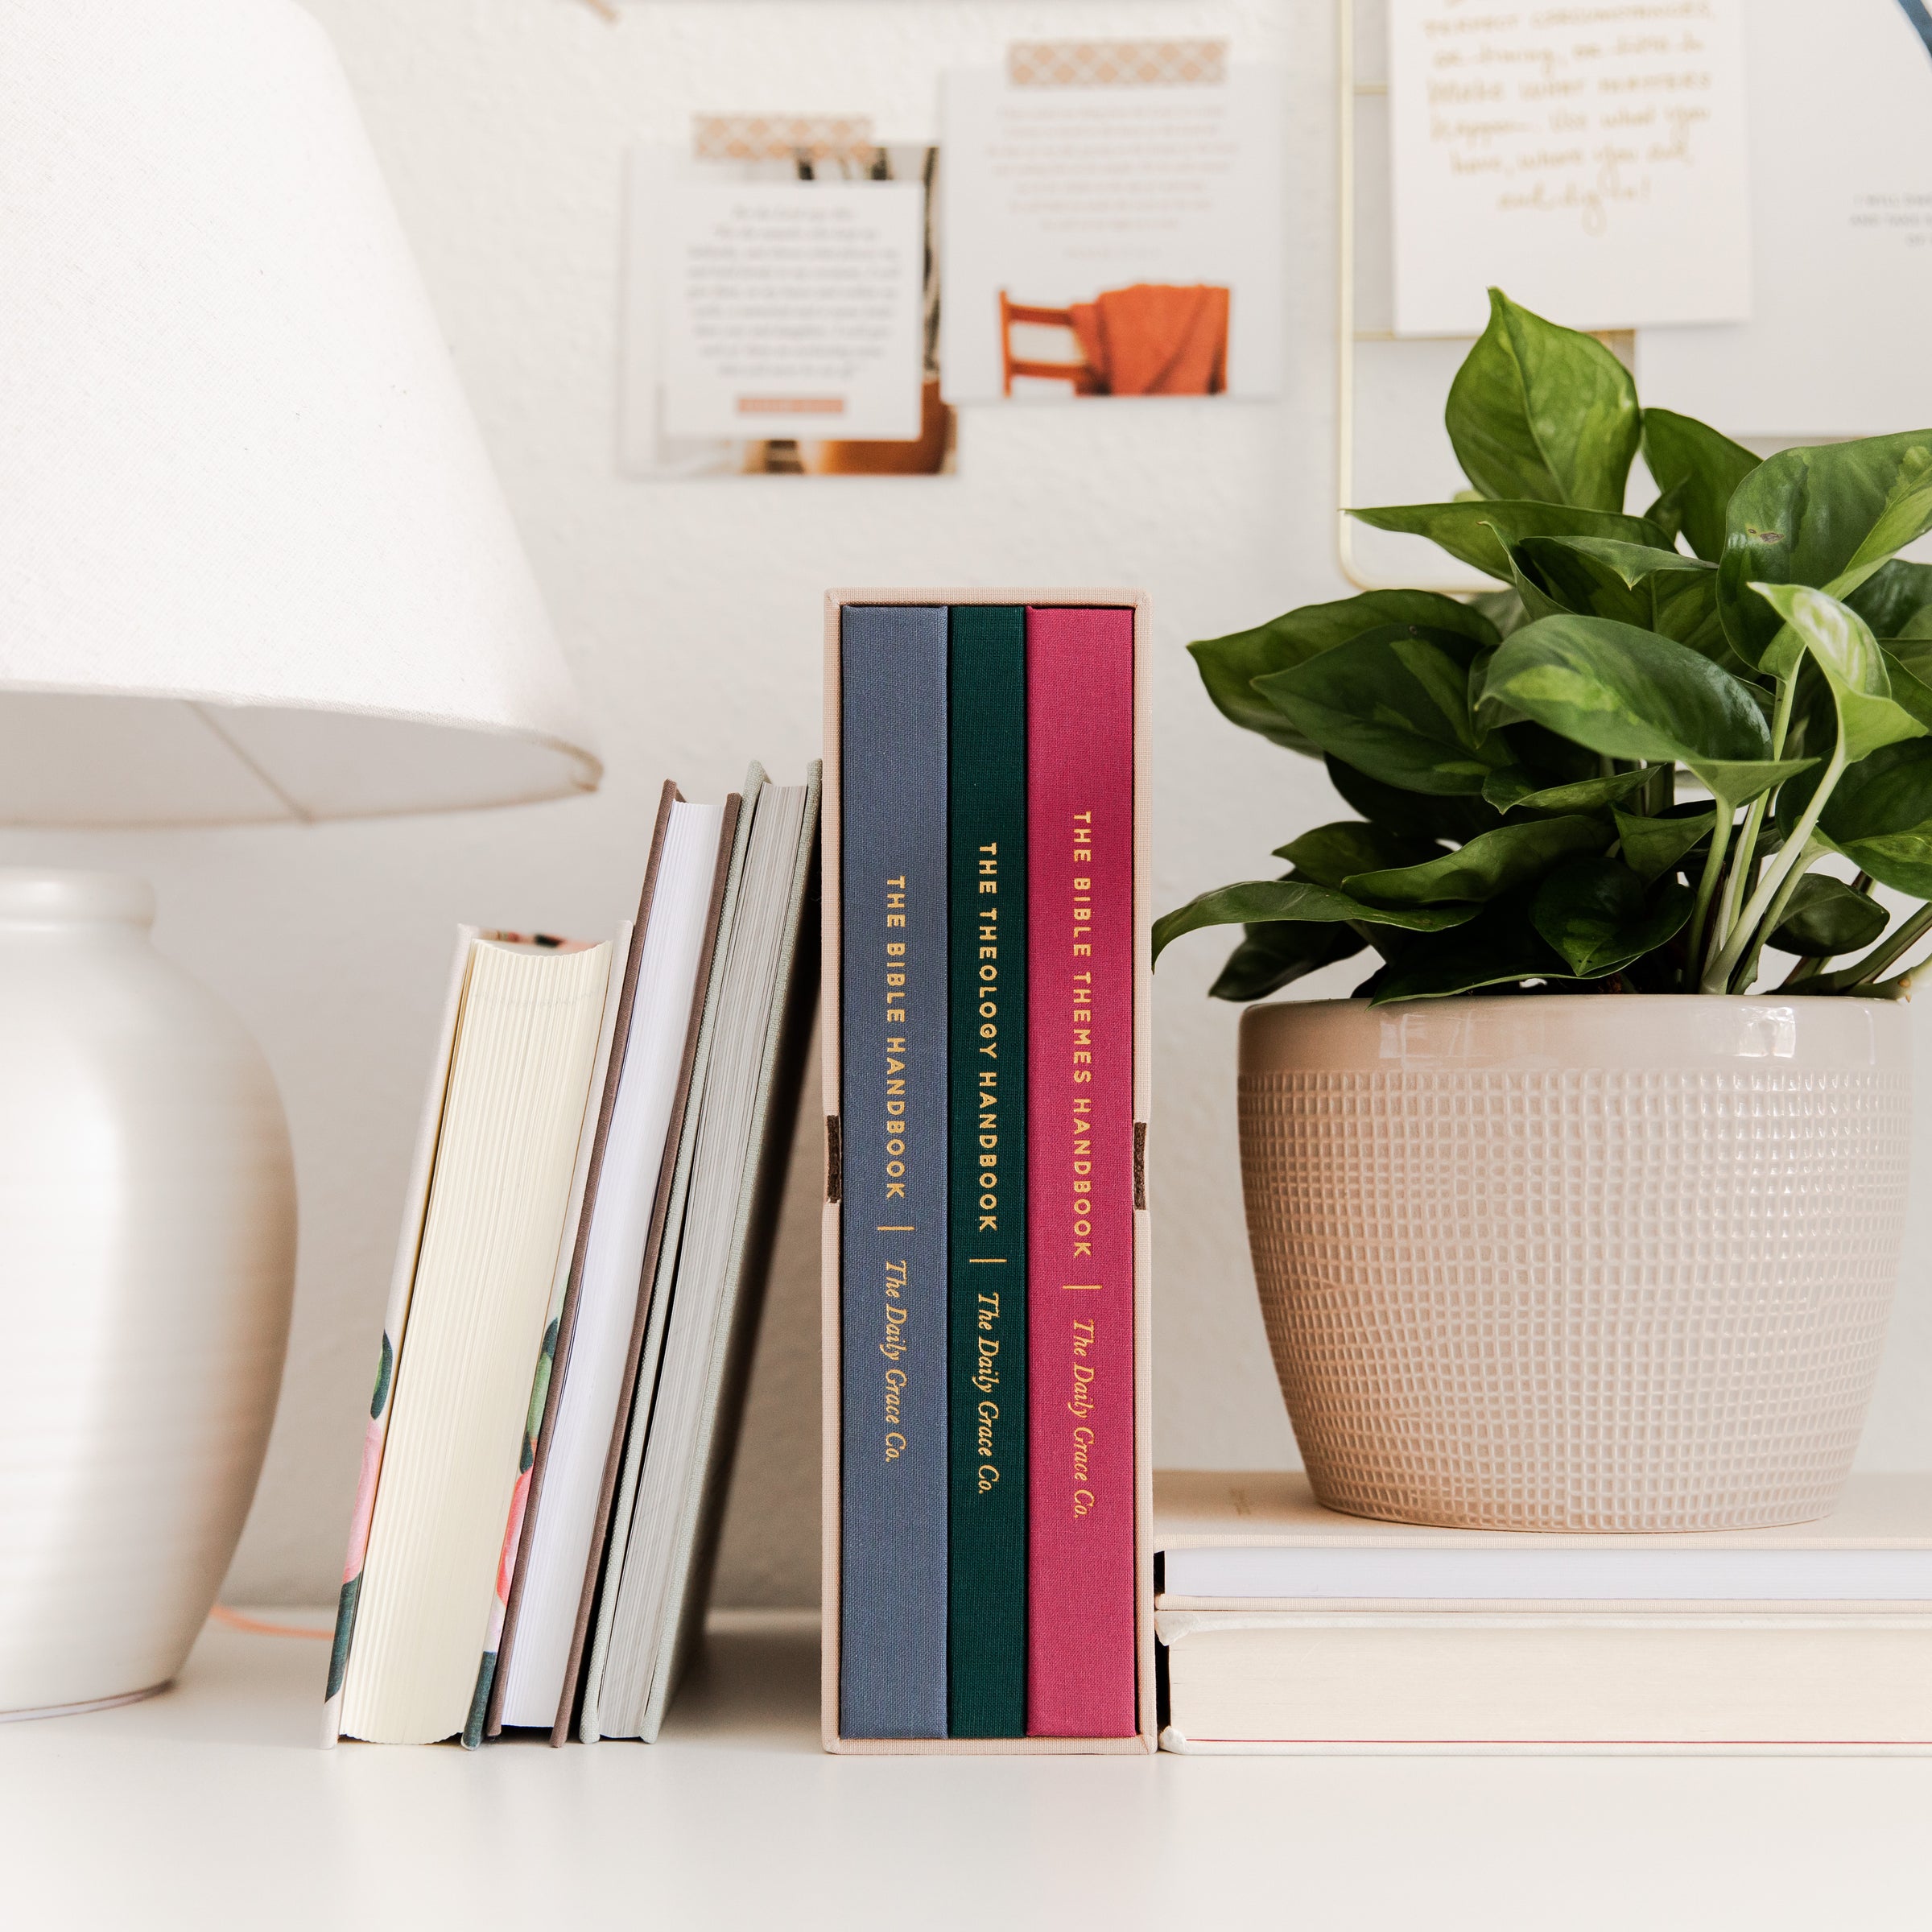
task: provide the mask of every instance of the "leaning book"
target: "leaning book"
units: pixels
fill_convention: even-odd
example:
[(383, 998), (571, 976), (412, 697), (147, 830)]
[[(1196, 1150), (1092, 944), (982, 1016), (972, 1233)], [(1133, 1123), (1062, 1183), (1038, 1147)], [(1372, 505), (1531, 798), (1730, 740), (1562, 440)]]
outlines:
[(328, 1732), (384, 1742), (433, 1742), (462, 1732), (469, 1719), (494, 1614), (505, 1526), (518, 1487), (534, 1364), (539, 1361), (579, 1170), (579, 1154), (599, 1061), (609, 1055), (613, 947), (464, 931), (460, 936), (442, 1042), (429, 1096), (380, 1353), (329, 1675)]

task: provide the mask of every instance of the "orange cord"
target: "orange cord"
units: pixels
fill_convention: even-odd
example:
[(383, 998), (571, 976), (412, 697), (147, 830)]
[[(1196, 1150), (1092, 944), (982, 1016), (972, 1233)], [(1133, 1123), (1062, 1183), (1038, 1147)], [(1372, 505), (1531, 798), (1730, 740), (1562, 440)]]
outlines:
[(247, 1633), (287, 1637), (330, 1640), (333, 1633), (332, 1629), (305, 1627), (266, 1621), (245, 1616), (217, 1602), (209, 1612), (210, 1620), (227, 1628)]

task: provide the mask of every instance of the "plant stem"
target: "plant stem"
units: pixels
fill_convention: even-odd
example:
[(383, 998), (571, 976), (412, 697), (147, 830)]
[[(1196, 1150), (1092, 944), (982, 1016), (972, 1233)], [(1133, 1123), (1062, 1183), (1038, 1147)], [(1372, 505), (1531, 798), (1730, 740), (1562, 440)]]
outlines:
[[(1752, 801), (1747, 816), (1736, 859), (1727, 886), (1714, 943), (1727, 950), (1743, 915), (1740, 910), (1755, 865), (1757, 844), (1769, 803), (1772, 788), (1769, 788)], [(1782, 758), (1788, 733), (1797, 681), (1796, 674), (1778, 680), (1771, 728), (1773, 761)]]
[(1817, 989), (1821, 992), (1837, 992), (1854, 989), (1868, 981), (1905, 953), (1928, 931), (1932, 931), (1932, 904), (1926, 904), (1909, 918), (1893, 934), (1881, 940), (1870, 952), (1821, 980)]
[[(1730, 980), (1750, 943), (1752, 935), (1791, 871), (1807, 850), (1823, 811), (1847, 766), (1842, 731), (1820, 782), (1806, 806), (1803, 815), (1738, 916), (1715, 959), (1704, 972), (1699, 989), (1709, 994), (1727, 992)], [(1740, 850), (1740, 870), (1746, 854)]]
[(1691, 919), (1684, 978), (1686, 987), (1695, 986), (1701, 971), (1707, 923), (1715, 891), (1724, 871), (1724, 859), (1732, 830), (1732, 820), (1719, 803), (1706, 865), (1699, 880)]
[(1739, 993), (1749, 991), (1768, 935), (1778, 925), (1789, 903), (1808, 867), (1824, 854), (1825, 848), (1814, 840), (1808, 843), (1779, 887), (1765, 914), (1756, 925), (1751, 944), (1730, 983), (1730, 990)]

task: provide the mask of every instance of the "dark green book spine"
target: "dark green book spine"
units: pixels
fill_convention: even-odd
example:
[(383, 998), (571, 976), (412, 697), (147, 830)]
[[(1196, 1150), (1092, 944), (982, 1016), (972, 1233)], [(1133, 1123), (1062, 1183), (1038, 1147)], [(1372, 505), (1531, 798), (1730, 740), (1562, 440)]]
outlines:
[(949, 1483), (948, 1682), (950, 1736), (1014, 1738), (1026, 1735), (1027, 1422), (1026, 1361), (1026, 740), (1024, 609), (957, 605), (950, 610), (949, 999)]

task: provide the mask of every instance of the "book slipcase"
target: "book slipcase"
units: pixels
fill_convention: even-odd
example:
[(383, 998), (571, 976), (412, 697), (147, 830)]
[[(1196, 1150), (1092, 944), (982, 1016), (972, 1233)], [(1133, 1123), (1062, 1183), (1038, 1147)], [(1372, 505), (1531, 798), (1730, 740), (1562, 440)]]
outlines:
[[(1157, 1748), (1153, 1603), (1151, 1408), (1151, 1243), (1147, 1202), (1147, 1134), (1151, 1084), (1151, 966), (1150, 950), (1148, 671), (1150, 643), (1146, 594), (1119, 589), (903, 588), (831, 590), (825, 599), (824, 806), (821, 1045), (828, 1159), (822, 1221), (823, 1534), (821, 1708), (823, 1744), (828, 1752), (882, 1755), (1146, 1754)], [(1133, 1736), (924, 1739), (848, 1739), (839, 1733), (841, 1550), (840, 1051), (839, 989), (841, 985), (841, 615), (847, 605), (993, 605), (1130, 609), (1133, 614), (1133, 856), (1134, 1381), (1135, 1642), (1137, 1731)]]

